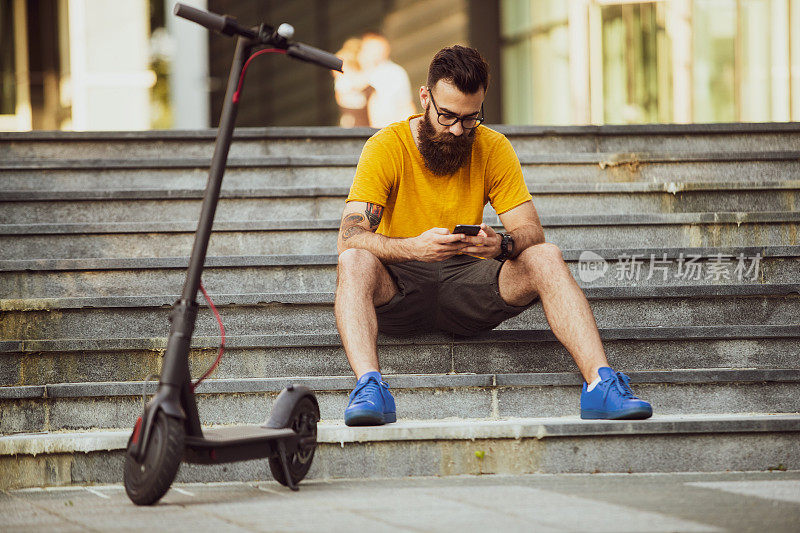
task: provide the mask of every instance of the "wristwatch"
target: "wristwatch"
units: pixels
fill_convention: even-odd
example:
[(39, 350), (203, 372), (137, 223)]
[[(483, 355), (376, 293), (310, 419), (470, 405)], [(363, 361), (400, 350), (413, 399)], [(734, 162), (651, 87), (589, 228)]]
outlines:
[(501, 239), (501, 253), (494, 258), (501, 262), (503, 262), (511, 257), (514, 247), (514, 242), (513, 238), (510, 234), (504, 233), (500, 233)]

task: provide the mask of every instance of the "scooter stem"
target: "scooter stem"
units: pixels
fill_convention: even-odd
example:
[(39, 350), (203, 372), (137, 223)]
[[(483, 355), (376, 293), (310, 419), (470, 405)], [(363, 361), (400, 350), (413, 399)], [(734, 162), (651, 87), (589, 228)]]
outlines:
[(161, 385), (170, 385), (180, 388), (188, 381), (188, 355), (197, 312), (196, 298), (199, 287), (220, 192), (238, 109), (238, 103), (233, 102), (233, 95), (237, 88), (244, 64), (254, 44), (251, 40), (241, 37), (237, 37), (235, 53), (229, 77), (206, 188), (181, 298), (174, 306), (171, 315), (171, 326), (160, 381)]

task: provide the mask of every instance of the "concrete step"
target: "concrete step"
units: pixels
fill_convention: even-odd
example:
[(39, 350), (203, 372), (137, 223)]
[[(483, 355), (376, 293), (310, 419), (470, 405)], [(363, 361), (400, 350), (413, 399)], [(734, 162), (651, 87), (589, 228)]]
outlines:
[[(687, 188), (678, 190), (678, 184), (645, 183), (641, 182), (593, 184), (533, 184), (530, 188), (538, 213), (543, 216), (585, 213), (667, 213), (793, 211), (800, 203), (800, 181), (754, 183), (738, 182), (727, 183), (703, 182), (681, 184)], [(60, 190), (4, 191), (0, 197), (0, 224), (137, 222), (178, 221), (197, 221), (204, 191), (196, 189), (105, 189), (101, 190)], [(269, 188), (250, 190), (223, 190), (214, 220), (223, 221), (265, 218), (279, 214), (289, 219), (335, 219), (341, 215), (349, 189), (342, 187), (308, 187), (304, 188)], [(496, 214), (488, 204), (484, 215), (489, 216)]]
[[(783, 414), (733, 414), (657, 415), (645, 421), (583, 421), (574, 416), (559, 418), (518, 418), (503, 420), (408, 420), (381, 427), (348, 428), (340, 421), (323, 421), (318, 426), (318, 446), (308, 478), (313, 479), (544, 473), (764, 471), (798, 469), (800, 416)], [(131, 429), (122, 430), (9, 435), (0, 438), (0, 489), (76, 484), (121, 483), (124, 452)], [(177, 482), (255, 481), (272, 479), (265, 460), (213, 466), (181, 465)]]
[[(800, 180), (799, 151), (774, 152), (770, 151), (746, 152), (659, 152), (649, 153), (559, 153), (529, 154), (518, 152), (526, 182), (530, 184), (547, 183), (589, 183), (642, 182), (673, 183), (679, 191), (680, 184), (690, 182), (752, 182)], [(107, 160), (13, 160), (0, 162), (0, 191), (68, 189), (108, 189), (124, 187), (141, 189), (176, 188), (203, 189), (206, 183), (210, 158), (128, 159)], [(224, 180), (225, 187), (231, 189), (254, 189), (266, 187), (347, 187), (351, 185), (358, 157), (354, 155), (304, 155), (231, 158), (228, 162)]]
[[(170, 190), (175, 189), (202, 189), (206, 186), (210, 159), (195, 159), (172, 160), (128, 160), (28, 161), (0, 162), (0, 196), (7, 191), (59, 190), (71, 189), (99, 190), (121, 188)], [(272, 187), (349, 187), (352, 182), (357, 159), (353, 156), (310, 156), (301, 158), (273, 157), (238, 159), (233, 158), (228, 161), (223, 183), (225, 189), (236, 190)]]
[[(578, 373), (525, 373), (527, 374), (413, 375), (385, 376), (395, 396), (399, 419), (447, 419), (573, 416), (579, 412), (580, 386), (583, 380)], [(637, 395), (651, 403), (658, 414), (743, 413), (761, 412), (790, 413), (800, 412), (800, 369), (755, 370), (751, 369), (704, 369), (696, 370), (631, 372), (632, 388)], [(0, 387), (0, 403), (3, 413), (0, 423), (0, 434), (10, 433), (132, 427), (142, 408), (142, 393), (149, 395), (155, 391), (156, 383), (132, 382), (103, 382), (99, 383), (64, 383), (40, 386), (16, 387)], [(347, 394), (355, 384), (354, 377), (331, 377), (299, 378), (211, 379), (197, 388), (197, 401), (201, 419), (207, 424), (253, 424), (262, 422), (278, 394), (289, 382), (304, 384), (315, 390), (323, 420), (340, 418), (347, 403)]]
[[(796, 325), (766, 325), (753, 323), (720, 326), (642, 327), (599, 328), (609, 361), (616, 367), (633, 370), (712, 368), (793, 368), (797, 366), (797, 346), (800, 330)], [(499, 329), (475, 337), (465, 338), (433, 333), (406, 337), (378, 336), (378, 348), (384, 372), (392, 374), (481, 373), (566, 372), (575, 370), (573, 358), (555, 338), (548, 327), (537, 329), (518, 330)], [(166, 346), (166, 335), (153, 338), (137, 338), (0, 340), (0, 385), (23, 386), (65, 382), (134, 381), (159, 372), (161, 359)], [(274, 376), (350, 375), (350, 370), (338, 335), (334, 333), (279, 334), (227, 336), (225, 354), (213, 376), (224, 378), (258, 378)], [(193, 336), (190, 363), (193, 375), (200, 376), (215, 360), (220, 342), (219, 336)]]
[[(727, 246), (775, 246), (796, 244), (800, 212), (762, 212), (758, 213), (680, 213), (624, 215), (553, 215), (542, 217), (547, 239), (563, 248), (622, 247), (645, 247), (655, 243), (668, 247)], [(0, 245), (7, 257), (30, 258), (64, 258), (97, 257), (122, 258), (154, 256), (163, 257), (186, 255), (190, 253), (197, 223), (193, 221), (169, 222), (86, 223), (48, 224), (0, 224)], [(276, 254), (335, 254), (339, 219), (311, 220), (281, 220), (217, 221), (209, 246), (209, 255)], [(499, 229), (498, 220), (486, 220)]]
[[(796, 123), (730, 124), (584, 126), (553, 127), (488, 125), (509, 138), (518, 153), (637, 151), (728, 151), (732, 152), (797, 149), (800, 144), (800, 129)], [(140, 158), (154, 158), (211, 156), (217, 130), (191, 131), (103, 132), (52, 132), (0, 133), (0, 159), (8, 160), (29, 159), (113, 159), (122, 154)], [(237, 128), (230, 154), (236, 157), (257, 155), (358, 154), (367, 138), (375, 131), (367, 128), (349, 129), (326, 127), (298, 128)]]
[[(688, 286), (705, 286), (722, 287), (729, 284), (796, 284), (800, 260), (800, 245), (770, 247), (676, 248), (571, 249), (565, 248), (562, 253), (574, 276), (584, 288), (596, 286), (623, 287), (648, 287), (657, 292), (665, 287)], [(188, 259), (184, 257), (142, 257), (121, 259), (103, 258), (73, 259), (0, 259), (0, 296), (5, 300), (22, 299), (32, 306), (32, 299), (176, 294), (183, 285)], [(203, 277), (205, 285), (212, 294), (334, 292), (337, 255), (309, 255), (211, 256), (206, 259)]]
[[(783, 286), (728, 285), (721, 287), (677, 287), (656, 291), (647, 288), (591, 287), (586, 291), (599, 327), (609, 328), (630, 327), (668, 327), (748, 324), (797, 325), (800, 314), (800, 283)], [(112, 330), (116, 338), (167, 336), (169, 328), (168, 315), (172, 303), (178, 299), (176, 295), (142, 297), (77, 298), (69, 300), (0, 300), (3, 318), (0, 328), (0, 338), (21, 340), (73, 338), (104, 339)], [(212, 296), (222, 317), (226, 332), (231, 335), (274, 334), (333, 333), (337, 331), (333, 308), (334, 293), (288, 293), (250, 294)], [(501, 329), (544, 329), (549, 325), (540, 304), (535, 305), (518, 316), (503, 323)], [(209, 309), (203, 309), (195, 330), (198, 336), (213, 336), (220, 330)]]
[[(579, 375), (569, 354), (553, 337), (538, 305), (498, 330), (469, 339), (440, 334), (378, 339), (383, 369), (398, 399), (401, 422), (387, 428), (350, 429), (339, 422), (353, 380), (330, 314), (335, 274), (335, 231), (360, 150), (371, 131), (328, 128), (237, 130), (204, 282), (221, 306), (230, 334), (221, 367), (198, 391), (205, 424), (259, 423), (280, 389), (292, 380), (318, 389), (324, 419), (313, 477), (589, 470), (646, 471), (786, 467), (798, 454), (799, 412), (800, 372), (797, 365), (800, 246), (796, 246), (800, 176), (800, 124), (716, 125), (561, 128), (506, 128), (551, 239), (558, 244), (593, 303), (610, 362), (633, 377), (637, 394), (655, 403), (656, 417), (646, 422), (592, 423), (577, 420)], [(0, 134), (0, 380), (0, 433), (42, 431), (53, 433), (0, 437), (0, 478), (20, 485), (120, 480), (122, 451), (134, 418), (141, 412), (142, 377), (158, 371), (167, 333), (166, 313), (181, 285), (215, 132)], [(193, 375), (200, 375), (216, 355), (219, 340), (214, 319), (204, 309), (189, 357)], [(185, 468), (181, 479), (252, 479), (269, 477), (262, 461), (211, 469)], [(62, 438), (65, 430), (111, 428)], [(568, 417), (521, 421), (502, 419), (527, 416)]]
[[(5, 160), (43, 160), (76, 159), (97, 160), (116, 159), (125, 154), (132, 158), (161, 159), (180, 157), (211, 157), (213, 153), (216, 129), (188, 131), (104, 132), (33, 132), (25, 134), (0, 133), (0, 157)], [(366, 139), (376, 131), (369, 128), (346, 129), (331, 127), (294, 128), (237, 128), (230, 150), (231, 157), (304, 155), (309, 153), (322, 155), (359, 154)]]

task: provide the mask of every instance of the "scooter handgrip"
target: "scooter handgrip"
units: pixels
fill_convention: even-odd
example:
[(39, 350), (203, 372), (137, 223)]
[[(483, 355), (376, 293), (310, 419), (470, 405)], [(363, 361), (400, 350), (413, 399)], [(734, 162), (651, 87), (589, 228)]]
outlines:
[(300, 43), (292, 43), (287, 49), (287, 54), (292, 57), (309, 62), (314, 63), (327, 69), (342, 71), (342, 60), (336, 56), (320, 49)]
[(230, 18), (205, 11), (180, 3), (176, 3), (173, 11), (174, 15), (181, 17), (201, 25), (211, 30), (226, 34), (225, 30), (229, 28), (228, 22), (225, 20)]

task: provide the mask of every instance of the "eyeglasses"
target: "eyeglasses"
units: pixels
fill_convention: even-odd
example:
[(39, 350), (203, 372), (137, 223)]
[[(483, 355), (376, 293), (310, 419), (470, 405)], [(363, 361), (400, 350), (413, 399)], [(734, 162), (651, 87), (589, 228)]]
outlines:
[(439, 124), (445, 126), (452, 126), (460, 121), (462, 126), (466, 130), (470, 130), (475, 128), (485, 120), (484, 115), (483, 104), (482, 102), (479, 116), (468, 116), (460, 117), (448, 112), (443, 113), (439, 111), (438, 107), (433, 97), (431, 89), (428, 87), (427, 89), (436, 112), (438, 116), (437, 119)]

